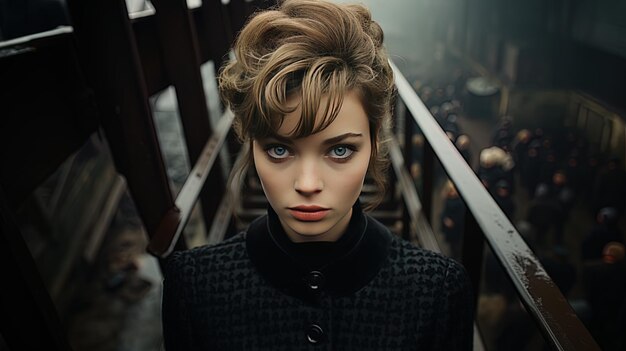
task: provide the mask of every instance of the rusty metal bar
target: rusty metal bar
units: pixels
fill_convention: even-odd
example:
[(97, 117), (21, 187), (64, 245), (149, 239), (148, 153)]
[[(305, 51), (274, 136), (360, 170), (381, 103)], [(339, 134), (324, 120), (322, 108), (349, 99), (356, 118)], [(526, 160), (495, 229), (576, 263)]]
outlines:
[(422, 205), (410, 175), (407, 170), (400, 147), (395, 139), (391, 139), (389, 150), (389, 155), (393, 169), (397, 177), (406, 208), (410, 218), (411, 234), (411, 241), (417, 241), (420, 246), (435, 252), (441, 252), (439, 245), (430, 228), (422, 210)]
[(549, 344), (556, 350), (599, 350), (599, 347), (550, 278), (536, 257), (528, 247), (515, 228), (490, 195), (439, 126), (397, 67), (391, 62), (394, 72), (399, 95), (407, 106), (426, 138), (426, 145), (430, 145), (460, 193), (497, 258), (514, 285), (522, 302)]
[[(173, 210), (175, 206), (157, 138), (152, 115), (148, 101), (148, 93), (136, 43), (124, 0), (103, 0), (91, 1), (69, 0), (68, 6), (71, 13), (79, 50), (82, 55), (87, 76), (95, 90), (101, 114), (101, 121), (108, 139), (117, 169), (126, 177), (129, 189), (132, 195), (147, 232), (151, 236), (173, 221), (176, 216)], [(162, 221), (166, 214), (170, 214), (166, 220)]]
[(222, 4), (221, 0), (203, 0), (201, 10), (196, 12), (196, 26), (201, 45), (200, 46), (204, 61), (211, 59), (214, 63), (216, 69), (222, 66), (226, 54), (227, 54), (234, 39), (234, 35), (230, 28), (230, 20), (227, 13), (227, 8)]
[(16, 51), (16, 46), (24, 46), (28, 47), (33, 45), (34, 43), (47, 42), (57, 43), (61, 39), (65, 38), (65, 35), (73, 33), (72, 27), (68, 26), (61, 26), (51, 30), (45, 31), (3, 41), (0, 42), (0, 51), (7, 48), (11, 48)]
[(141, 66), (144, 73), (146, 87), (149, 97), (167, 88), (171, 83), (166, 70), (157, 27), (156, 15), (152, 14), (150, 15), (135, 18), (131, 21), (133, 32), (135, 36)]
[[(190, 164), (195, 164), (212, 132), (207, 102), (200, 70), (200, 55), (198, 47), (196, 30), (186, 0), (152, 0), (156, 10), (156, 21), (166, 70), (173, 86), (175, 87), (180, 119), (182, 124)], [(215, 179), (212, 179), (211, 188), (206, 185), (200, 195), (202, 213), (206, 227), (210, 227), (225, 189), (225, 179), (223, 179), (221, 163), (217, 162), (214, 166)]]
[[(200, 8), (189, 9), (189, 15), (195, 28), (197, 39), (196, 43), (200, 62), (203, 63), (209, 60), (213, 60), (216, 68), (221, 67), (224, 58), (230, 49), (233, 35), (230, 31), (228, 22), (227, 9), (219, 0), (208, 0), (203, 2)], [(141, 65), (145, 75), (148, 94), (152, 95), (164, 89), (171, 84), (169, 79), (159, 38), (160, 38), (156, 16), (154, 11), (147, 11), (141, 15), (132, 18), (131, 22), (139, 53)]]
[[(212, 244), (219, 243), (227, 237), (227, 233), (231, 233), (231, 231), (235, 230), (236, 225), (235, 218), (233, 215), (234, 207), (232, 201), (234, 200), (229, 196), (224, 196), (222, 200), (210, 229), (208, 230), (206, 238), (208, 244)], [(237, 154), (236, 164), (242, 161), (241, 159), (247, 155), (241, 152)], [(232, 127), (227, 136), (227, 142), (235, 138), (231, 135), (232, 131)], [(223, 146), (228, 148), (228, 144)]]
[(182, 231), (188, 220), (194, 205), (207, 178), (212, 169), (222, 146), (231, 127), (232, 122), (234, 115), (229, 110), (222, 116), (218, 125), (217, 125), (214, 133), (206, 144), (203, 151), (178, 195), (176, 199), (176, 207), (180, 211), (176, 214), (180, 221), (170, 221), (168, 226), (164, 228), (153, 236), (147, 250), (154, 255), (163, 258), (167, 257), (174, 249), (174, 247), (181, 237)]

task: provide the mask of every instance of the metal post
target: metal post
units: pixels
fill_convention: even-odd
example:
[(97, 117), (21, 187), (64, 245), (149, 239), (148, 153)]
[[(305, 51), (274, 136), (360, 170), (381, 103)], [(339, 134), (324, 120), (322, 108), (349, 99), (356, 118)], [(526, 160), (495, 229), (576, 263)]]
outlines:
[(151, 236), (174, 221), (168, 214), (174, 212), (175, 206), (160, 149), (148, 100), (148, 93), (135, 39), (124, 0), (97, 0), (91, 1), (69, 0), (68, 3), (81, 57), (87, 77), (95, 91), (101, 114), (101, 121), (108, 139), (117, 169), (126, 177), (129, 188), (147, 232)]
[[(213, 130), (210, 121), (200, 68), (201, 61), (197, 38), (197, 32), (185, 0), (167, 1), (153, 0), (156, 11), (157, 26), (166, 70), (170, 79), (176, 90), (180, 118), (182, 123), (190, 164), (195, 165), (203, 149)], [(222, 176), (221, 163), (216, 162), (212, 171), (214, 177), (206, 183), (200, 195), (202, 207), (202, 212), (206, 227), (210, 226), (218, 206), (224, 193), (225, 181)]]

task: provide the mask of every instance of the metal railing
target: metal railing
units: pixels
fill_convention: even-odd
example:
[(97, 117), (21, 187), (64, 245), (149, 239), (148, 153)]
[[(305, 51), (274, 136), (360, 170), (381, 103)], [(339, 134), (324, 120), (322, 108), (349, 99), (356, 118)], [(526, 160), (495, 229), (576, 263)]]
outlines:
[[(434, 165), (434, 159), (437, 158), (456, 187), (467, 207), (465, 218), (465, 231), (463, 240), (462, 261), (468, 272), (477, 296), (481, 276), (484, 244), (485, 240), (492, 250), (499, 263), (514, 286), (521, 301), (543, 335), (546, 342), (556, 350), (600, 350), (598, 346), (566, 300), (514, 226), (502, 211), (449, 139), (397, 67), (392, 63), (399, 97), (406, 107), (406, 135), (410, 134), (412, 123), (416, 123), (424, 135), (424, 187), (426, 196), (421, 197), (425, 218), (432, 218), (432, 197)], [(410, 144), (406, 143), (404, 160), (411, 159)]]
[[(176, 245), (179, 250), (187, 247), (180, 233), (197, 199), (201, 199), (205, 222), (209, 223), (222, 202), (224, 183), (218, 171), (217, 152), (228, 138), (232, 116), (226, 114), (214, 128), (210, 125), (199, 64), (213, 59), (218, 67), (230, 45), (230, 27), (224, 12), (246, 13), (250, 3), (242, 0), (231, 1), (226, 7), (219, 1), (205, 1), (201, 7), (188, 9), (183, 1), (155, 1), (156, 12), (129, 18), (124, 0), (81, 2), (67, 1), (73, 25), (0, 43), (0, 59), (5, 87), (14, 91), (1, 98), (30, 106), (46, 105), (47, 101), (37, 101), (38, 96), (51, 96), (41, 80), (54, 81), (53, 93), (61, 97), (62, 103), (46, 106), (45, 114), (36, 109), (5, 109), (6, 121), (3, 130), (4, 141), (18, 140), (27, 141), (4, 148), (11, 156), (6, 163), (12, 165), (11, 172), (3, 170), (0, 188), (0, 242), (3, 272), (12, 281), (0, 295), (0, 303), (11, 308), (1, 317), (3, 342), (13, 349), (71, 350), (58, 313), (24, 241), (14, 213), (24, 199), (95, 131), (104, 130), (118, 171), (124, 175), (147, 233), (152, 240), (150, 248), (156, 256), (163, 257)], [(172, 84), (179, 91), (178, 101), (190, 162), (195, 165), (182, 191), (173, 198), (149, 104), (149, 96)], [(51, 73), (42, 77), (36, 75), (41, 71)]]

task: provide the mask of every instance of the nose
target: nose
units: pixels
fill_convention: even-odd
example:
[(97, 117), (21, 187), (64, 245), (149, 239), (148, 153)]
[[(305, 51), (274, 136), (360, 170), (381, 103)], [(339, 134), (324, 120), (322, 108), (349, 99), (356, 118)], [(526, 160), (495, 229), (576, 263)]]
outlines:
[(302, 160), (301, 165), (298, 176), (296, 178), (294, 184), (294, 189), (299, 193), (306, 196), (312, 195), (321, 192), (324, 186), (324, 183), (321, 174), (319, 165), (313, 160)]

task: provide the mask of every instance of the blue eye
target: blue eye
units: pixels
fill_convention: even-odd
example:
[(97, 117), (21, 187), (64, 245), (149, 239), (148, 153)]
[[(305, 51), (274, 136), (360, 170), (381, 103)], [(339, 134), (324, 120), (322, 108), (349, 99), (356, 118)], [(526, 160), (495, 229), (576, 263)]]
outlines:
[(266, 149), (267, 154), (272, 158), (277, 159), (283, 159), (289, 156), (289, 151), (286, 147), (278, 145), (276, 146), (271, 146)]
[(340, 159), (345, 159), (349, 157), (353, 154), (354, 150), (348, 146), (346, 145), (340, 145), (333, 147), (330, 151), (330, 156), (331, 158)]

